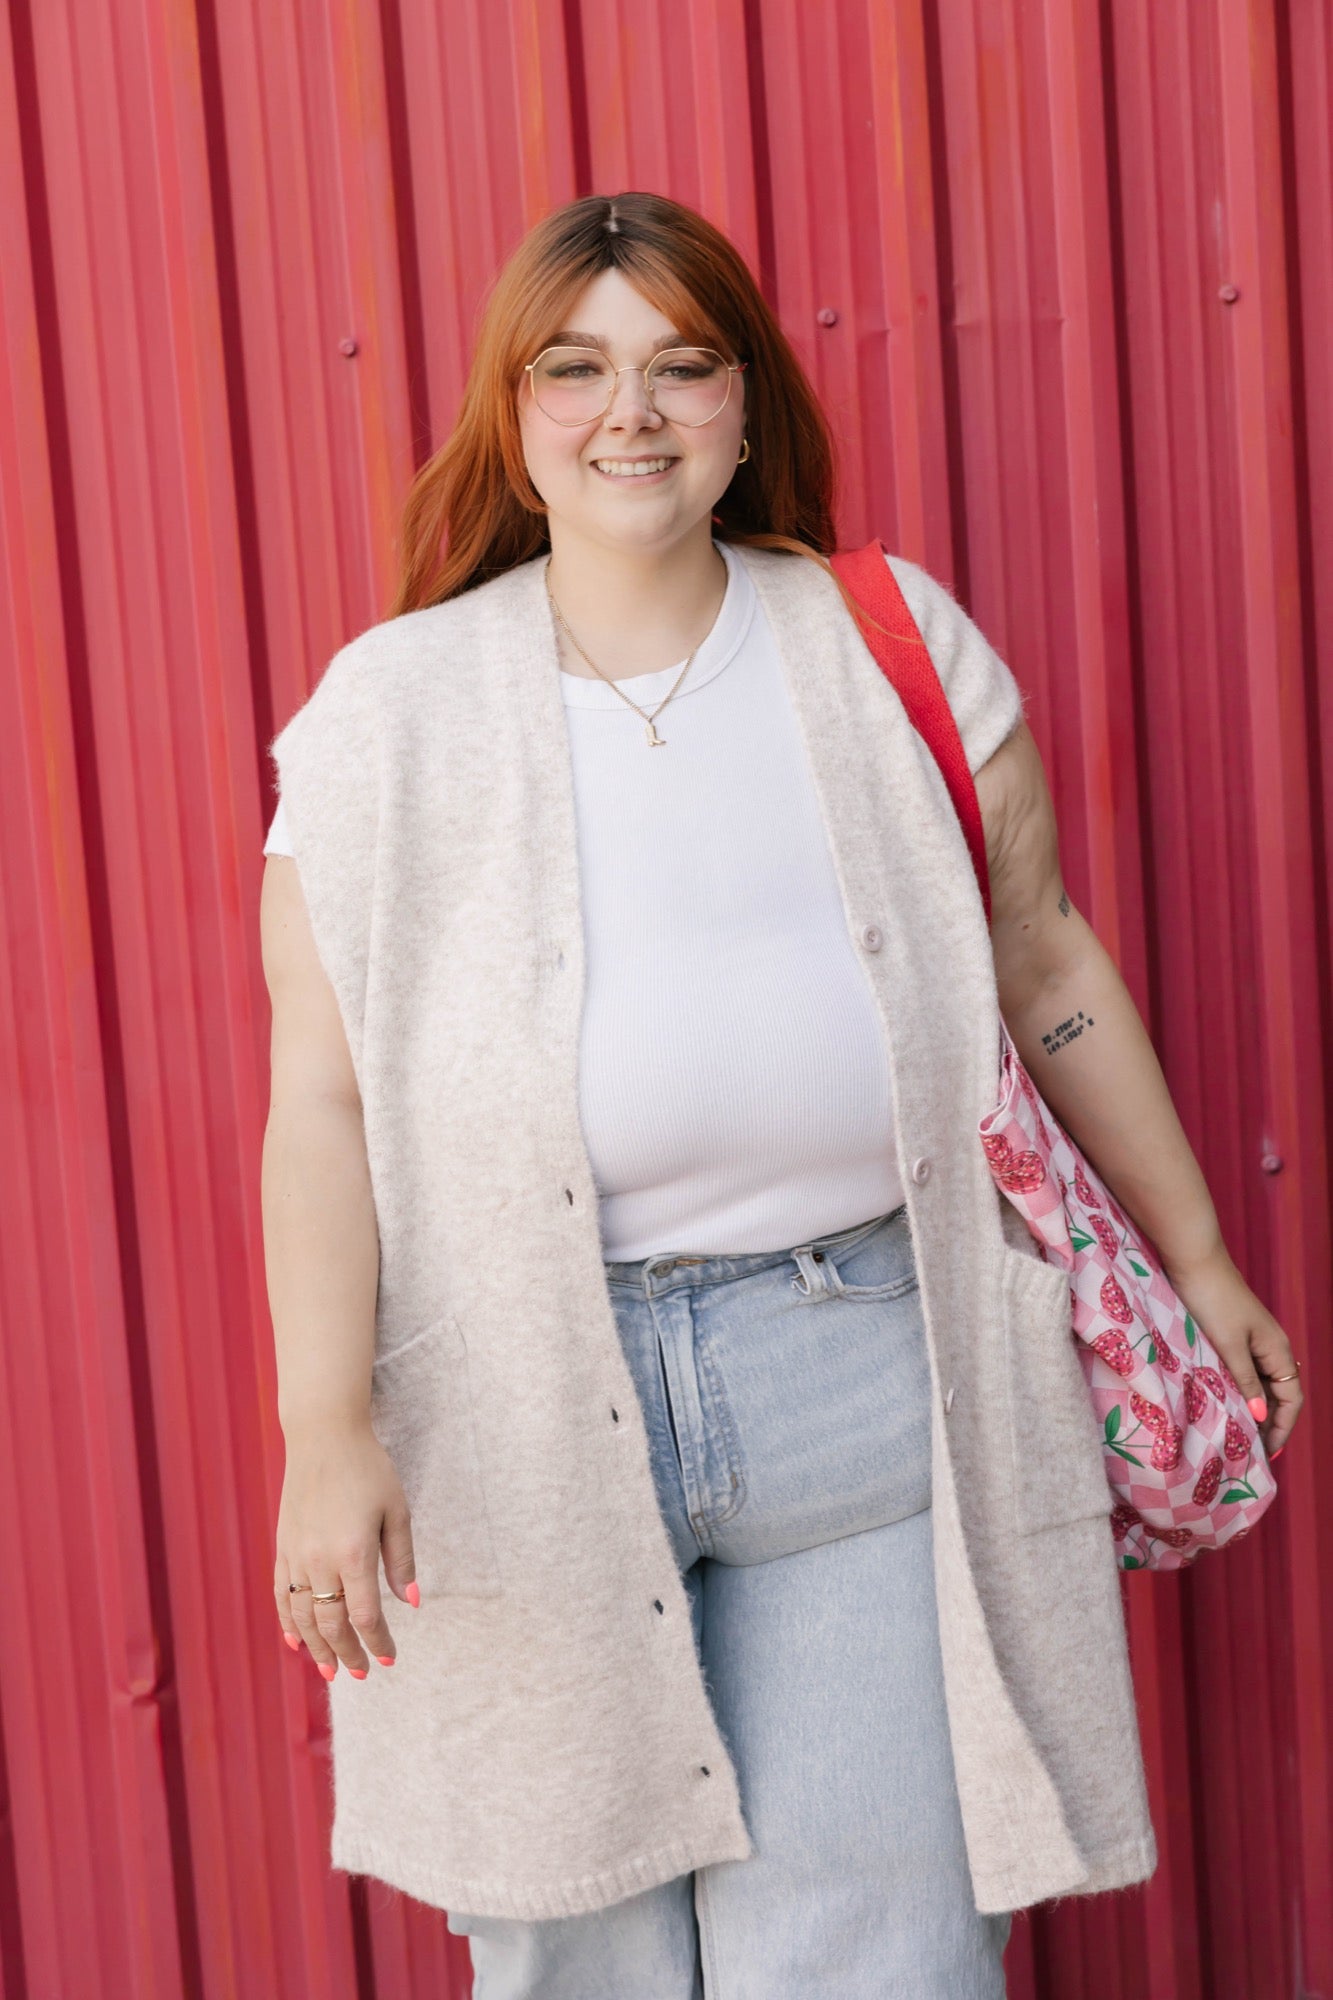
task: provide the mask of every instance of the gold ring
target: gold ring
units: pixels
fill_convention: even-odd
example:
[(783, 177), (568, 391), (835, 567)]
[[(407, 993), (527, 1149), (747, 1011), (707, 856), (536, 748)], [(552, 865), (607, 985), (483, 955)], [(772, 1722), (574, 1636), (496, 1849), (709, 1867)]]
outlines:
[(325, 1601), (337, 1601), (345, 1598), (345, 1591), (341, 1589), (331, 1593), (312, 1593), (312, 1601), (316, 1602)]
[(1300, 1369), (1300, 1364), (1298, 1361), (1295, 1372), (1277, 1376), (1268, 1376), (1266, 1379), (1274, 1383), (1297, 1379)]
[(313, 1588), (309, 1583), (293, 1584), (289, 1584), (289, 1593), (294, 1593)]

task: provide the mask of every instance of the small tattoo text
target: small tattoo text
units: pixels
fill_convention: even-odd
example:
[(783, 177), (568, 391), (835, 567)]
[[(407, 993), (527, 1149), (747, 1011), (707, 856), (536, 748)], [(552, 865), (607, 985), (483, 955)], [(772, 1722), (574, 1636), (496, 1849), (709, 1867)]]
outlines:
[(1086, 1030), (1094, 1026), (1093, 1018), (1079, 1010), (1076, 1015), (1067, 1019), (1050, 1032), (1042, 1036), (1043, 1046), (1047, 1053), (1053, 1054), (1080, 1036)]

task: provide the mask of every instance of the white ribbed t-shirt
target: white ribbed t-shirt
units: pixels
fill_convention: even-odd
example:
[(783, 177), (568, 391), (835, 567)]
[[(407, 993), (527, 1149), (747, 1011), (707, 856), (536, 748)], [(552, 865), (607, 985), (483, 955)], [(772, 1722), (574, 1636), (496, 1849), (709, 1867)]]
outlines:
[[(665, 749), (648, 745), (643, 720), (602, 681), (560, 672), (574, 779), (586, 964), (579, 1075), (580, 1119), (600, 1202), (603, 1255), (632, 1261), (655, 1253), (741, 1254), (795, 1246), (893, 1209), (905, 1198), (896, 1163), (890, 1079), (882, 1028), (866, 971), (848, 928), (819, 805), (771, 630), (743, 561), (718, 541), (730, 575), (722, 606), (683, 683), (656, 721)], [(1013, 679), (942, 586), (896, 557), (892, 565), (937, 662), (927, 611), (981, 648), (1011, 690), (1004, 733), (1021, 712)], [(632, 700), (650, 713), (670, 689), (684, 663), (622, 682)], [(290, 854), (280, 801), (263, 851)], [(973, 769), (996, 745), (972, 743), (959, 715)]]

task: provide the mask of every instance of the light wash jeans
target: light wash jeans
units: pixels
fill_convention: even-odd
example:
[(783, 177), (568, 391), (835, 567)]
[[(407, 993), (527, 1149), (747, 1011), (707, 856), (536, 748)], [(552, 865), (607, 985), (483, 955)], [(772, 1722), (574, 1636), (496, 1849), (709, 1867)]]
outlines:
[(532, 1922), (451, 1913), (448, 1928), (469, 1937), (476, 2000), (1000, 2000), (1010, 1916), (980, 1916), (972, 1898), (946, 1719), (931, 1556), (929, 1367), (907, 1216), (904, 1208), (790, 1250), (735, 1256), (667, 1255), (605, 1266), (619, 1332), (647, 1423), (656, 1488), (693, 1609), (694, 1637), (720, 1731), (734, 1758), (754, 1855), (697, 1870), (593, 1913)]

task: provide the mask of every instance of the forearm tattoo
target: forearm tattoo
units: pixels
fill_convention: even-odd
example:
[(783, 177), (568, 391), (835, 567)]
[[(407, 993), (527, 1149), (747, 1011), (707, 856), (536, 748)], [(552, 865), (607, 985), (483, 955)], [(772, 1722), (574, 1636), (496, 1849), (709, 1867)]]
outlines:
[(1093, 1018), (1080, 1010), (1074, 1016), (1070, 1017), (1042, 1036), (1042, 1044), (1046, 1053), (1053, 1055), (1083, 1034), (1085, 1030), (1094, 1027)]

